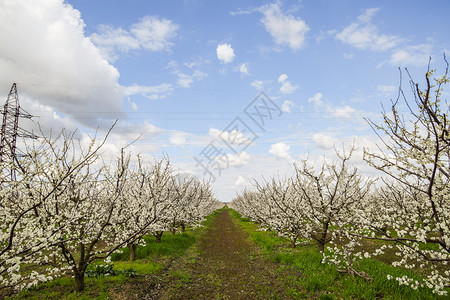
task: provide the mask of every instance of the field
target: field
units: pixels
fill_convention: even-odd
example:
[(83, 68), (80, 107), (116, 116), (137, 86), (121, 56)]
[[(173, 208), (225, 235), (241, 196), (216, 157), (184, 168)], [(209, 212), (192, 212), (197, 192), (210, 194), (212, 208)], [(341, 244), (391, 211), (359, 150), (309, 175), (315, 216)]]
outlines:
[(165, 233), (160, 244), (156, 243), (154, 237), (146, 236), (147, 246), (137, 248), (137, 259), (133, 262), (128, 261), (127, 249), (113, 256), (113, 268), (93, 267), (88, 268), (85, 291), (80, 293), (73, 291), (73, 278), (61, 278), (22, 292), (7, 299), (344, 299), (440, 299), (428, 289), (422, 287), (415, 290), (386, 279), (387, 274), (417, 276), (413, 271), (398, 269), (374, 259), (363, 260), (360, 267), (372, 277), (370, 281), (337, 272), (335, 266), (322, 264), (322, 256), (315, 245), (292, 248), (289, 241), (277, 236), (274, 232), (258, 230), (258, 225), (243, 218), (237, 212), (225, 207), (210, 215), (204, 223), (203, 227), (177, 234)]

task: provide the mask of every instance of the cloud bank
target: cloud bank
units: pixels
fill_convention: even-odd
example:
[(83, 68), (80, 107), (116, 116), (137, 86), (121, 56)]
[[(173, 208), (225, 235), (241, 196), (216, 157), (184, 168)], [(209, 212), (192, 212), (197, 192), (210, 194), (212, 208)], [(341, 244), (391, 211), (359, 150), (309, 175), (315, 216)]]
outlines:
[[(0, 30), (0, 40), (3, 44), (0, 48), (0, 94), (7, 94), (12, 83), (17, 82), (20, 93), (43, 104), (69, 114), (76, 111), (78, 116), (83, 112), (96, 112), (101, 111), (110, 117), (115, 118), (123, 115), (122, 104), (123, 99), (119, 81), (119, 71), (105, 60), (98, 49), (84, 33), (85, 24), (81, 18), (80, 12), (62, 0), (23, 0), (21, 1), (0, 1), (0, 26), (9, 30)], [(87, 118), (77, 118), (79, 122), (85, 125), (96, 126)]]

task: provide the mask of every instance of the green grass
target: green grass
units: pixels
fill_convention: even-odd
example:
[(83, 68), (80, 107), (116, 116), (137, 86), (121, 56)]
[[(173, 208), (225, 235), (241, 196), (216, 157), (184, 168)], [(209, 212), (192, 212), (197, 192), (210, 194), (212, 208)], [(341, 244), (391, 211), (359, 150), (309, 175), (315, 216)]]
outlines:
[(239, 221), (239, 225), (241, 225), (249, 234), (252, 240), (258, 244), (261, 247), (268, 253), (272, 252), (274, 249), (282, 247), (288, 247), (290, 243), (288, 239), (280, 237), (273, 231), (259, 231), (259, 226), (252, 222), (247, 218), (242, 218), (240, 214), (234, 210), (230, 209), (230, 215), (234, 216)]
[(120, 276), (113, 276), (105, 278), (86, 278), (85, 285), (86, 285), (84, 293), (78, 293), (73, 290), (74, 282), (73, 278), (59, 278), (50, 282), (41, 284), (36, 287), (23, 291), (11, 298), (12, 299), (87, 299), (96, 299), (100, 300), (105, 299), (109, 299), (109, 288), (122, 284), (130, 279), (122, 275)]
[(296, 298), (300, 298), (339, 299), (449, 299), (433, 294), (429, 288), (419, 288), (415, 290), (406, 286), (401, 286), (394, 280), (387, 280), (388, 273), (396, 278), (406, 275), (415, 279), (420, 279), (420, 275), (410, 270), (399, 269), (375, 259), (366, 259), (358, 262), (354, 268), (367, 272), (371, 278), (369, 282), (361, 278), (337, 272), (335, 265), (322, 264), (322, 256), (316, 246), (300, 246), (294, 249), (289, 247), (289, 241), (278, 236), (272, 231), (258, 231), (259, 226), (253, 222), (240, 216), (237, 212), (230, 209), (230, 213), (235, 219), (249, 234), (252, 240), (261, 247), (262, 253), (267, 259), (280, 264), (280, 268), (288, 268), (298, 275), (290, 279), (304, 288), (309, 295), (292, 290), (291, 295)]
[(154, 262), (147, 259), (139, 259), (132, 262), (130, 261), (118, 261), (114, 262), (114, 269), (119, 270), (119, 271), (126, 270), (132, 268), (136, 271), (137, 274), (154, 274), (160, 271), (163, 267), (164, 266), (160, 263)]
[[(167, 256), (176, 257), (182, 255), (184, 251), (195, 243), (196, 238), (190, 229), (189, 231), (179, 234), (174, 235), (169, 232), (164, 233), (162, 237), (161, 243), (156, 243), (156, 238), (150, 235), (143, 237), (146, 243), (146, 247), (138, 246), (136, 250), (136, 258), (141, 259), (153, 257), (158, 256)], [(129, 259), (129, 248), (121, 248), (122, 253), (115, 253), (111, 255), (112, 261), (127, 260)]]

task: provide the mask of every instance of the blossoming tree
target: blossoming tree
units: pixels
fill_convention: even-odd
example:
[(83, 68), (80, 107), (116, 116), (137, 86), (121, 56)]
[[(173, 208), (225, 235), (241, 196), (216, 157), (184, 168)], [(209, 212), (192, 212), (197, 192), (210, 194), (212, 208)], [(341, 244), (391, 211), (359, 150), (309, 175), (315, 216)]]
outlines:
[[(385, 174), (382, 185), (377, 193), (364, 205), (364, 209), (355, 212), (355, 218), (344, 227), (348, 237), (354, 240), (361, 239), (374, 239), (384, 241), (384, 245), (372, 253), (365, 253), (365, 257), (383, 253), (386, 248), (394, 248), (399, 260), (393, 261), (394, 266), (406, 268), (420, 268), (426, 277), (421, 281), (406, 276), (395, 278), (400, 284), (408, 285), (415, 289), (420, 286), (426, 286), (432, 289), (436, 294), (447, 295), (446, 287), (450, 287), (450, 272), (448, 268), (450, 261), (450, 147), (449, 105), (442, 100), (444, 86), (448, 83), (448, 63), (443, 75), (434, 77), (435, 70), (428, 69), (425, 75), (425, 86), (422, 90), (418, 83), (414, 81), (408, 72), (412, 100), (408, 99), (407, 92), (400, 86), (398, 99), (392, 102), (390, 111), (383, 111), (383, 125), (369, 120), (369, 123), (378, 134), (382, 142), (377, 152), (365, 151), (365, 159), (372, 166)], [(355, 255), (354, 251), (342, 256), (342, 249), (335, 249), (335, 262), (339, 263)], [(402, 104), (409, 110), (408, 114), (399, 114)]]

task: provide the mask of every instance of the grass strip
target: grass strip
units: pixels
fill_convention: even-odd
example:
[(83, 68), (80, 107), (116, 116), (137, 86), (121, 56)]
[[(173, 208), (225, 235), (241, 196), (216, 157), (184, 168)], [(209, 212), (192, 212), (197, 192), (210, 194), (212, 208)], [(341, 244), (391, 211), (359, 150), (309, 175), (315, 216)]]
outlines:
[(429, 288), (419, 288), (415, 290), (407, 286), (401, 286), (394, 280), (387, 280), (387, 274), (397, 277), (405, 275), (420, 280), (420, 275), (410, 270), (400, 269), (375, 259), (365, 259), (358, 262), (355, 267), (369, 274), (371, 281), (367, 281), (361, 278), (337, 272), (335, 265), (322, 264), (322, 256), (318, 249), (315, 245), (301, 246), (294, 248), (289, 247), (290, 243), (287, 239), (280, 237), (274, 232), (269, 230), (261, 231), (259, 225), (247, 218), (243, 218), (238, 212), (230, 209), (230, 213), (236, 222), (246, 230), (250, 236), (251, 240), (261, 247), (261, 254), (271, 261), (279, 263), (281, 268), (291, 268), (296, 275), (292, 280), (301, 285), (310, 295), (291, 295), (296, 298), (311, 297), (322, 299), (449, 299), (433, 294)]

